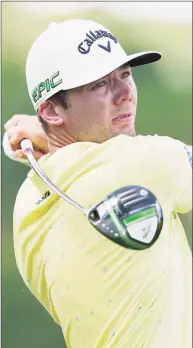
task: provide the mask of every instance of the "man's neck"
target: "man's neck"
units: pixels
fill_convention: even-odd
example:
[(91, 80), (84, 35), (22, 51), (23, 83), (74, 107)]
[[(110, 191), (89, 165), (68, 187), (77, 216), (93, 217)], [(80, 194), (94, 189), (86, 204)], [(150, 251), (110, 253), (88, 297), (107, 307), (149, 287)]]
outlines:
[(62, 129), (57, 131), (58, 132), (53, 132), (52, 130), (48, 130), (47, 135), (48, 147), (50, 155), (51, 154), (55, 152), (59, 149), (70, 144), (78, 142), (75, 139), (65, 132), (63, 126)]

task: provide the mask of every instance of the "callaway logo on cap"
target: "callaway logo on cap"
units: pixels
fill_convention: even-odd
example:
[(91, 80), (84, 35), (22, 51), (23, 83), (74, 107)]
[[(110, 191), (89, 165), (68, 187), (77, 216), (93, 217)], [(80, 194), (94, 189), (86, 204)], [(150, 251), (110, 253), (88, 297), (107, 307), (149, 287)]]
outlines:
[(131, 67), (150, 63), (161, 59), (161, 54), (157, 52), (143, 52), (127, 55), (115, 36), (110, 31), (100, 24), (90, 20), (70, 20), (57, 23), (51, 23), (47, 29), (35, 40), (28, 54), (26, 65), (26, 77), (29, 94), (35, 109), (37, 111), (40, 104), (61, 90), (66, 90), (78, 87), (95, 81), (110, 73), (125, 63), (130, 62)]
[[(93, 43), (97, 40), (103, 37), (107, 37), (114, 41), (114, 43), (117, 43), (117, 39), (110, 33), (106, 31), (102, 30), (95, 30), (94, 32), (90, 30), (89, 33), (86, 33), (86, 37), (83, 42), (80, 43), (78, 47), (79, 52), (83, 54), (86, 54), (90, 52), (90, 49)], [(98, 48), (99, 47), (107, 51), (107, 52), (111, 52), (111, 50), (110, 41), (107, 41), (107, 45), (103, 46), (105, 45), (98, 44)]]

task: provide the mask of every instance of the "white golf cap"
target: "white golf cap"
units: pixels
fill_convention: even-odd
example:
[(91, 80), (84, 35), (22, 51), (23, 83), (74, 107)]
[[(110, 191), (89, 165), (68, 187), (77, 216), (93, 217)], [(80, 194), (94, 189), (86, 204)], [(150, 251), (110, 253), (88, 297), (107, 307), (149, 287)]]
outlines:
[(29, 94), (35, 109), (37, 111), (41, 103), (49, 98), (61, 90), (67, 90), (87, 84), (97, 80), (107, 75), (125, 63), (129, 62), (131, 67), (146, 64), (157, 61), (161, 58), (161, 53), (153, 51), (143, 52), (127, 55), (114, 35), (102, 25), (90, 20), (77, 20), (76, 19), (57, 23), (51, 23), (48, 27), (34, 42), (28, 54), (26, 65), (26, 77)]

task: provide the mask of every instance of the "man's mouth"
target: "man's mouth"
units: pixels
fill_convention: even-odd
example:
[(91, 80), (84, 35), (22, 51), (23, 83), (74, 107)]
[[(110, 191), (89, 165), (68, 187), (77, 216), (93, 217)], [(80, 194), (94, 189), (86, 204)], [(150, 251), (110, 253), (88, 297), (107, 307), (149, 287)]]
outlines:
[(131, 121), (133, 119), (132, 114), (133, 113), (130, 113), (126, 114), (122, 114), (114, 118), (112, 121), (113, 124), (127, 122)]

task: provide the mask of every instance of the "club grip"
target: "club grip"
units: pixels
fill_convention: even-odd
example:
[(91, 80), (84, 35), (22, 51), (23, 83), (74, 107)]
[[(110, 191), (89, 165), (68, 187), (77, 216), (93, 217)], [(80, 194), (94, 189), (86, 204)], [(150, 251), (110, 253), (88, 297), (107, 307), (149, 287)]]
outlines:
[(33, 152), (33, 147), (32, 143), (29, 139), (25, 139), (21, 141), (21, 148), (24, 154), (26, 153), (24, 152), (28, 149), (31, 149)]

